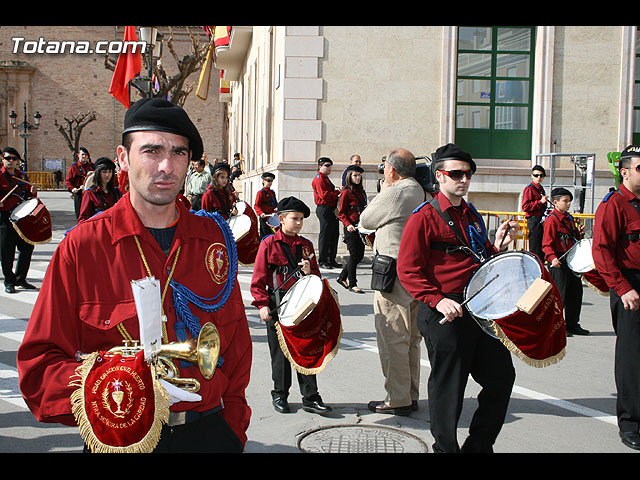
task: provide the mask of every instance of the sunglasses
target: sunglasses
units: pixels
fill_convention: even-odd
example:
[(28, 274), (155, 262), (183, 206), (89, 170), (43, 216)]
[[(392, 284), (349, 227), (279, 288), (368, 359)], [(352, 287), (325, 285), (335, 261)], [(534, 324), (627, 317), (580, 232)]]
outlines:
[(466, 179), (471, 179), (471, 178), (473, 174), (471, 170), (449, 170), (451, 171), (443, 170), (438, 170), (455, 181), (461, 180), (464, 175), (468, 178)]
[(540, 177), (544, 178), (546, 176), (543, 174), (532, 174), (532, 176), (538, 178), (542, 178)]
[(17, 161), (18, 159), (17, 157), (13, 156), (4, 156), (3, 158), (8, 161)]
[[(636, 172), (640, 173), (640, 164), (637, 164), (635, 167)], [(621, 167), (623, 168), (627, 168), (629, 170), (633, 169), (629, 167)]]

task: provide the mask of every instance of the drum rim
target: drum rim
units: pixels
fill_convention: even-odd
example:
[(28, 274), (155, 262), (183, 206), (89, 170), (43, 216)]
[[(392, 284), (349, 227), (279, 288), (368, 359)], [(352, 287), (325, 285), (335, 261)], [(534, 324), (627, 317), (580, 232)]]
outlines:
[[(540, 273), (540, 277), (542, 277), (542, 269), (545, 267), (539, 257), (531, 252), (523, 251), (508, 250), (503, 252), (499, 252), (493, 255), (480, 264), (478, 268), (473, 273), (469, 279), (463, 291), (463, 299), (468, 298), (468, 288), (471, 283), (483, 266), (501, 257), (506, 256), (523, 255), (531, 257), (535, 262), (539, 269)], [(468, 312), (476, 319), (485, 322), (495, 322), (495, 319), (485, 318), (473, 312), (472, 311), (468, 304), (466, 306)], [(514, 303), (514, 310), (506, 316), (509, 316), (518, 311), (518, 310)]]
[(13, 209), (10, 216), (10, 220), (15, 221), (15, 220), (19, 220), (26, 217), (18, 217), (20, 218), (15, 217), (14, 213), (15, 211), (20, 209), (25, 205), (31, 203), (35, 203), (36, 206), (32, 207), (34, 208), (28, 211), (30, 212), (33, 211), (37, 206), (39, 202), (39, 200), (37, 197), (33, 197), (22, 201)]

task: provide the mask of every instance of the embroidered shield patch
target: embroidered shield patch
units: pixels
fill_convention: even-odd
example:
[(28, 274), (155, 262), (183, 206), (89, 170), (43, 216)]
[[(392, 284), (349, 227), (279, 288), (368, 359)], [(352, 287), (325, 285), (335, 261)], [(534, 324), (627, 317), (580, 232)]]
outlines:
[(226, 246), (221, 243), (214, 243), (208, 247), (205, 258), (205, 265), (213, 281), (219, 285), (225, 283), (227, 279), (229, 271), (229, 258)]

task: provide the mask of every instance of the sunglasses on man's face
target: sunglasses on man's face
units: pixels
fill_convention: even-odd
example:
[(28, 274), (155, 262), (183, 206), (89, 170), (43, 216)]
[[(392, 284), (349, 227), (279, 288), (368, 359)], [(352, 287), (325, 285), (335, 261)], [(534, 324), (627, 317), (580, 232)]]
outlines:
[(473, 174), (471, 170), (440, 170), (443, 174), (451, 178), (452, 180), (457, 181), (461, 180), (464, 176), (468, 177), (467, 178), (467, 179), (471, 179), (472, 175)]
[(17, 161), (18, 159), (17, 157), (13, 156), (4, 156), (3, 158), (8, 161)]
[(543, 178), (546, 176), (543, 174), (532, 174), (533, 177), (539, 178)]

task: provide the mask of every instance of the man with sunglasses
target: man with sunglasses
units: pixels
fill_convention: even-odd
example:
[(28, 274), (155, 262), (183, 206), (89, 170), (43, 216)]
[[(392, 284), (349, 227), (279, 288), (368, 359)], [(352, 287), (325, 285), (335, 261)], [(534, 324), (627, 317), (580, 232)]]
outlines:
[[(515, 378), (515, 372), (510, 353), (500, 341), (486, 334), (461, 305), (464, 289), (472, 275), (479, 266), (479, 261), (496, 253), (512, 241), (517, 222), (506, 222), (497, 229), (495, 243), (488, 240), (482, 217), (463, 198), (468, 192), (472, 176), (476, 170), (476, 164), (469, 154), (454, 144), (448, 144), (439, 148), (434, 155), (432, 166), (440, 190), (431, 201), (425, 203), (414, 211), (404, 227), (398, 258), (398, 277), (409, 293), (419, 302), (418, 325), (425, 341), (431, 366), (428, 387), (431, 432), (435, 439), (434, 452), (490, 452), (503, 424)], [(466, 441), (461, 448), (457, 440), (457, 427), (463, 403), (465, 387), (470, 374), (482, 388)]]
[[(16, 293), (16, 286), (26, 289), (35, 289), (36, 287), (30, 284), (26, 280), (33, 252), (34, 246), (20, 237), (10, 221), (11, 212), (22, 202), (37, 195), (36, 185), (29, 185), (19, 180), (27, 180), (26, 174), (19, 169), (21, 161), (19, 153), (13, 147), (6, 147), (2, 152), (2, 166), (0, 170), (0, 200), (4, 200), (0, 204), (0, 257), (4, 279), (5, 293)], [(15, 273), (13, 269), (16, 249), (19, 253)]]
[(593, 257), (596, 268), (610, 288), (610, 305), (614, 330), (616, 334), (615, 361), (614, 371), (617, 389), (617, 413), (619, 432), (622, 442), (630, 448), (640, 450), (640, 378), (637, 372), (637, 367), (640, 361), (640, 151), (640, 145), (630, 145), (621, 152), (619, 169), (622, 180), (618, 190), (608, 193), (596, 210), (593, 240)]
[(529, 234), (529, 251), (535, 254), (542, 260), (544, 259), (544, 254), (542, 250), (543, 226), (542, 219), (547, 207), (548, 197), (545, 192), (542, 182), (546, 175), (544, 168), (539, 165), (535, 165), (532, 169), (532, 181), (525, 188), (522, 195), (522, 209), (525, 213)]

